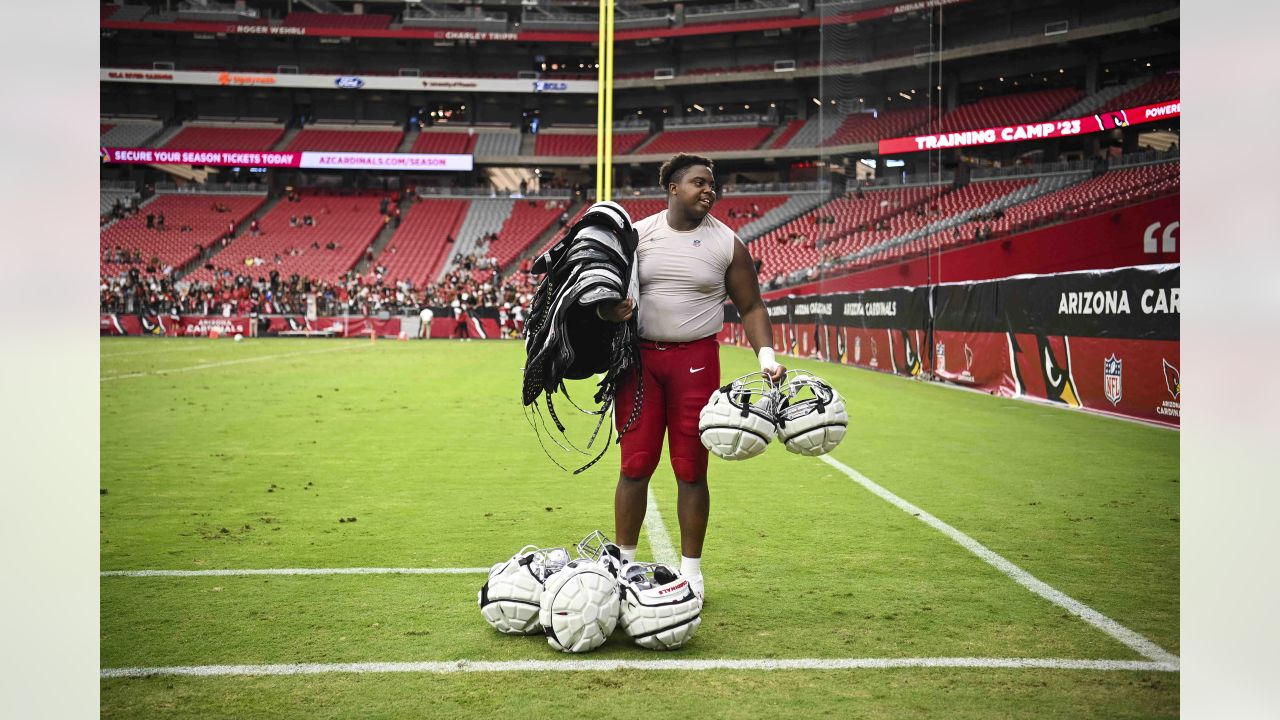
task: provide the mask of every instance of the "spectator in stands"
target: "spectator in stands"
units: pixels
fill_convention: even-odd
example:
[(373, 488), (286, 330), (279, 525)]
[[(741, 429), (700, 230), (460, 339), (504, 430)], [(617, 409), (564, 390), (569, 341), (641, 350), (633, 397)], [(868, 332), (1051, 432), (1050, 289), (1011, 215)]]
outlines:
[(156, 217), (153, 213), (148, 213), (146, 217), (146, 229), (154, 229)]
[(303, 225), (307, 227), (311, 227), (315, 225), (315, 221), (313, 217), (309, 214), (303, 216)]
[(249, 229), (250, 229), (251, 235), (255, 236), (255, 237), (260, 235), (260, 226), (258, 221), (256, 218), (251, 221)]
[(163, 212), (162, 212), (157, 215), (156, 220), (156, 229), (162, 231), (166, 229), (165, 224), (165, 216)]

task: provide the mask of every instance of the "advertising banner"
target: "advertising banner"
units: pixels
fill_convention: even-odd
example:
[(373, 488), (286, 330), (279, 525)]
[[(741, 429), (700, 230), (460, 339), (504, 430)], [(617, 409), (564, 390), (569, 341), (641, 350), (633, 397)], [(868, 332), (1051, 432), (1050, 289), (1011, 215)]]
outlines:
[(1080, 135), (1172, 118), (1180, 116), (1180, 99), (1164, 103), (1119, 110), (1101, 112), (1088, 117), (1065, 120), (1042, 121), (1017, 125), (885, 139), (879, 141), (878, 154), (891, 155), (946, 148), (988, 145)]
[[(986, 281), (784, 298), (766, 301), (778, 352), (910, 376), (929, 375), (936, 379), (1006, 397), (1024, 397), (1172, 426), (1180, 424), (1180, 265), (1172, 264), (1043, 275), (1029, 275)], [(738, 317), (728, 306), (721, 343), (747, 346)]]
[(461, 90), (490, 93), (539, 94), (596, 94), (597, 82), (593, 80), (553, 80), (484, 78), (372, 76), (368, 75), (333, 75), (229, 71), (154, 70), (121, 68), (100, 68), (100, 81), (109, 82), (242, 87), (269, 87), (309, 89), (388, 91), (452, 91)]
[(391, 170), (412, 171), (469, 171), (473, 169), (473, 156), (453, 154), (371, 153), (321, 152), (315, 151), (293, 152), (247, 152), (243, 151), (125, 148), (102, 147), (99, 152), (103, 163), (120, 164), (173, 164), (278, 168)]

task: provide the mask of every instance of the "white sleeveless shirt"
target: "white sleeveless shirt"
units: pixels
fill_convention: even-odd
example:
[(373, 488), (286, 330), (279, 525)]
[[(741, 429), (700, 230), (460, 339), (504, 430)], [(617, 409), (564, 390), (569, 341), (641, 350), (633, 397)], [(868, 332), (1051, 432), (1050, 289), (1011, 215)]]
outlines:
[(664, 210), (634, 224), (639, 236), (637, 259), (639, 286), (638, 319), (640, 337), (652, 341), (687, 342), (720, 333), (724, 322), (723, 304), (728, 296), (725, 277), (734, 256), (735, 233), (732, 229), (708, 214), (694, 231), (676, 231), (668, 225)]

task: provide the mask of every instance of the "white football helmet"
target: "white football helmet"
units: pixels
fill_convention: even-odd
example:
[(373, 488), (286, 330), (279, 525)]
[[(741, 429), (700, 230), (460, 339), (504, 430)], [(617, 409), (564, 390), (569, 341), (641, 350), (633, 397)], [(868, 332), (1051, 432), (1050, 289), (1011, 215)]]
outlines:
[(622, 570), (622, 595), (620, 624), (636, 644), (649, 649), (668, 650), (680, 648), (690, 640), (700, 625), (700, 614), (703, 604), (684, 577), (668, 566), (656, 563), (628, 563)]
[(557, 650), (574, 653), (591, 651), (603, 644), (616, 628), (620, 607), (617, 579), (601, 564), (589, 559), (572, 560), (563, 570), (552, 575), (546, 584), (541, 600), (539, 616), (549, 645)]
[(702, 444), (715, 455), (727, 460), (746, 460), (765, 451), (776, 433), (775, 407), (777, 400), (776, 390), (756, 372), (739, 378), (713, 392), (708, 402), (699, 414), (699, 433)]
[(546, 579), (561, 569), (569, 562), (568, 551), (563, 547), (542, 549), (527, 545), (509, 560), (492, 566), (486, 581), (478, 593), (478, 601), (482, 615), (490, 625), (501, 632), (509, 634), (534, 634), (542, 631), (539, 619), (540, 605)]
[(844, 438), (848, 423), (848, 413), (843, 399), (835, 389), (820, 378), (805, 371), (788, 371), (780, 390), (777, 411), (778, 440), (785, 444), (790, 452), (810, 456), (824, 455), (834, 449)]
[(620, 548), (615, 544), (600, 530), (595, 530), (578, 543), (575, 548), (579, 558), (591, 560), (600, 564), (616, 579), (619, 575), (622, 564)]

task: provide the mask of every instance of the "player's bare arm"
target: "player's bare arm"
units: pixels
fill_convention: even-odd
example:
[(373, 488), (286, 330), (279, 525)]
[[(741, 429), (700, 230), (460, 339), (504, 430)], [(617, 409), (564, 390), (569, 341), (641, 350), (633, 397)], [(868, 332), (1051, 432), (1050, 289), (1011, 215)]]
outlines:
[(786, 368), (774, 361), (772, 327), (760, 292), (757, 275), (749, 252), (739, 238), (734, 239), (734, 256), (725, 277), (727, 291), (741, 318), (746, 337), (760, 360), (762, 372), (773, 382), (778, 383), (786, 373)]

